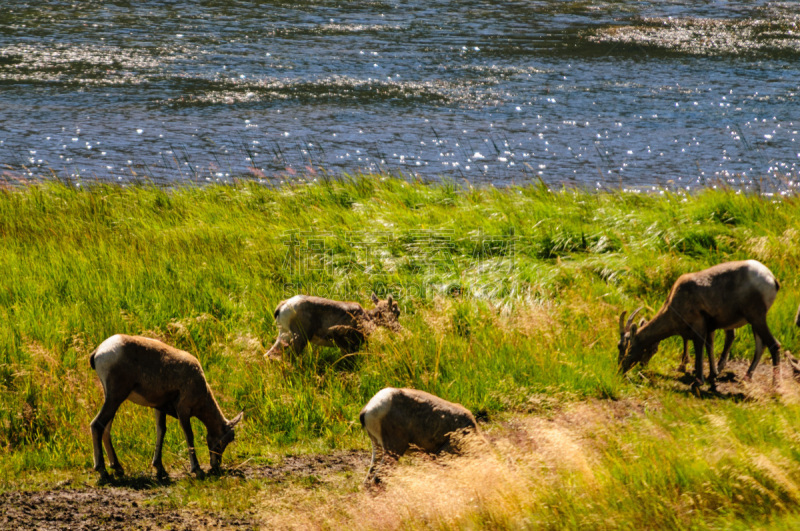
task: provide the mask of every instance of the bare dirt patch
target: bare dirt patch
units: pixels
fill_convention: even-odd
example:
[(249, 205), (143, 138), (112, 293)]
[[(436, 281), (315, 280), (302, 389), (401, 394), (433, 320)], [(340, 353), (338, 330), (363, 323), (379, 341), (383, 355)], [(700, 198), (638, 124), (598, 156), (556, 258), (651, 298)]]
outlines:
[[(255, 529), (260, 527), (260, 521), (247, 518), (232, 518), (201, 511), (184, 510), (161, 506), (156, 500), (162, 493), (163, 486), (146, 478), (130, 478), (112, 480), (112, 486), (75, 489), (65, 488), (40, 491), (12, 491), (0, 494), (0, 529), (75, 530), (167, 529), (182, 530), (211, 529)], [(225, 471), (227, 475), (249, 480), (260, 479), (278, 482), (311, 478), (322, 481), (330, 475), (352, 471), (361, 474), (366, 468), (369, 457), (368, 452), (352, 450), (321, 455), (287, 456), (274, 466), (242, 466)], [(186, 479), (185, 475), (173, 474), (171, 482)]]
[(146, 493), (130, 489), (113, 487), (112, 488), (52, 490), (37, 492), (16, 491), (0, 494), (0, 528), (5, 529), (69, 530), (130, 529), (155, 529), (232, 528), (246, 526), (246, 521), (224, 520), (150, 505), (146, 502), (151, 496)]
[(290, 478), (305, 478), (312, 477), (323, 478), (329, 475), (350, 471), (361, 473), (366, 471), (370, 456), (368, 452), (359, 450), (338, 451), (331, 454), (295, 456), (285, 456), (279, 465), (250, 466), (240, 467), (230, 473), (248, 479), (267, 479), (281, 481)]

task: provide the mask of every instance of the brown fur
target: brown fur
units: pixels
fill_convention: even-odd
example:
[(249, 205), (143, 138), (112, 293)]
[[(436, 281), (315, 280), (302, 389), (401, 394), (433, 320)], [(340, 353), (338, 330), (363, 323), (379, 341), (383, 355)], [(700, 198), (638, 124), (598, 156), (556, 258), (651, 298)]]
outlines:
[[(400, 310), (390, 294), (385, 301), (379, 301), (374, 293), (371, 298), (376, 305), (373, 309), (365, 310), (359, 303), (338, 301), (318, 297), (301, 295), (279, 303), (274, 313), (279, 330), (279, 337), (264, 357), (278, 358), (287, 346), (296, 354), (302, 352), (309, 341), (322, 346), (338, 346), (344, 354), (358, 351), (377, 326), (383, 326), (397, 332), (400, 328), (398, 320)], [(284, 325), (288, 321), (288, 330)], [(281, 315), (286, 312), (286, 316)]]
[[(375, 468), (375, 456), (377, 447), (383, 447), (382, 463), (387, 454), (394, 459), (399, 459), (412, 445), (428, 453), (436, 453), (456, 450), (457, 437), (470, 430), (477, 432), (478, 428), (473, 414), (460, 404), (450, 402), (426, 392), (409, 388), (395, 389), (389, 388), (391, 395), (388, 400), (376, 405), (372, 400), (361, 410), (360, 419), (362, 427), (366, 428), (373, 446), (373, 454), (367, 478), (372, 474)], [(375, 425), (379, 425), (379, 433), (374, 433)], [(387, 391), (383, 389), (376, 397)]]
[(157, 426), (157, 438), (153, 464), (160, 479), (167, 476), (161, 460), (162, 448), (167, 415), (178, 418), (185, 435), (189, 449), (192, 473), (202, 474), (194, 449), (194, 438), (190, 421), (191, 417), (196, 417), (207, 427), (207, 442), (211, 457), (212, 470), (218, 469), (222, 454), (227, 446), (234, 438), (234, 427), (242, 417), (241, 413), (230, 422), (226, 419), (214, 398), (198, 359), (190, 354), (153, 339), (135, 336), (118, 335), (108, 339), (116, 348), (105, 351), (105, 360), (95, 360), (105, 342), (91, 354), (90, 364), (99, 374), (104, 388), (105, 398), (103, 406), (91, 424), (95, 459), (95, 468), (103, 479), (107, 477), (103, 459), (103, 451), (100, 444), (101, 438), (109, 457), (110, 464), (120, 474), (124, 473), (111, 443), (110, 432), (114, 417), (121, 404), (127, 399), (154, 408)]
[[(779, 283), (769, 271), (760, 263), (748, 260), (720, 264), (699, 272), (682, 275), (674, 284), (667, 300), (654, 318), (639, 328), (628, 319), (628, 323), (623, 325), (625, 313), (620, 316), (620, 368), (623, 373), (652, 354), (662, 340), (678, 334), (686, 341), (692, 340), (695, 347), (695, 387), (704, 384), (702, 358), (704, 349), (708, 352), (710, 371), (709, 379), (713, 389), (718, 370), (722, 370), (726, 362), (733, 336), (727, 332), (749, 323), (756, 337), (756, 348), (754, 358), (746, 376), (749, 380), (759, 363), (764, 345), (770, 349), (775, 374), (779, 373), (780, 347), (767, 326), (766, 315), (779, 288)], [(726, 346), (720, 358), (719, 367), (713, 361), (713, 332), (718, 329), (726, 330)]]

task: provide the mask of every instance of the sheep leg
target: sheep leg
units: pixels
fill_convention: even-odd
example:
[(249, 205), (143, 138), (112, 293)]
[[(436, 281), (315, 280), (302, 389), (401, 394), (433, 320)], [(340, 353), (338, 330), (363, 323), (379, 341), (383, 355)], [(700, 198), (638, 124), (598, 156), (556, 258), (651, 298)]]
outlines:
[(714, 330), (708, 330), (706, 334), (705, 345), (707, 352), (709, 363), (709, 381), (711, 391), (716, 391), (717, 366), (714, 359)]
[(289, 343), (289, 346), (294, 355), (300, 355), (303, 351), (307, 345), (308, 341), (307, 337), (303, 334), (294, 334)]
[(124, 470), (118, 459), (111, 440), (111, 430), (113, 422), (113, 417), (112, 420), (108, 422), (103, 433), (102, 442), (109, 459), (109, 464), (118, 476), (124, 476)]
[(194, 437), (190, 420), (190, 415), (183, 411), (179, 411), (178, 415), (178, 419), (186, 439), (189, 453), (190, 464), (191, 464), (190, 472), (197, 475), (199, 477), (203, 477), (204, 473), (197, 459), (194, 444)]
[(265, 353), (264, 358), (278, 361), (282, 359), (283, 355), (285, 349), (290, 346), (293, 338), (293, 333), (281, 330), (276, 340), (270, 349)]
[(746, 381), (750, 381), (752, 379), (752, 375), (757, 368), (760, 362), (763, 352), (764, 344), (760, 336), (754, 334), (755, 344), (755, 348), (753, 360), (744, 378)]
[(695, 379), (692, 385), (692, 390), (699, 394), (699, 389), (705, 382), (703, 372), (703, 359), (705, 343), (705, 339), (703, 335), (697, 333), (692, 340), (694, 345), (695, 353)]
[[(90, 424), (92, 434), (94, 455), (94, 470), (100, 473), (100, 478), (102, 482), (108, 479), (108, 474), (105, 467), (104, 460), (102, 442), (106, 428), (112, 421), (118, 409), (127, 396), (121, 397), (107, 394), (100, 411)], [(108, 436), (110, 442), (110, 432)]]
[(272, 346), (264, 355), (265, 359), (279, 360), (281, 358), (283, 350), (285, 347), (285, 341), (280, 335)]
[(341, 325), (330, 327), (330, 337), (345, 355), (358, 351), (366, 340), (364, 333), (354, 327)]
[(689, 342), (685, 337), (683, 340), (683, 350), (680, 364), (678, 368), (678, 372), (686, 372), (687, 365), (689, 362)]
[[(370, 434), (369, 435), (372, 446), (372, 453), (371, 460), (364, 482), (367, 484), (375, 469), (375, 464), (377, 449), (379, 444), (376, 438)], [(383, 461), (383, 457), (385, 456), (385, 452), (382, 451), (382, 455), (381, 464)]]
[(154, 413), (156, 424), (156, 442), (152, 465), (156, 469), (157, 479), (162, 480), (168, 478), (168, 475), (163, 465), (162, 460), (163, 443), (166, 431), (166, 419), (167, 415), (166, 411), (158, 409), (154, 409)]
[(776, 385), (780, 379), (780, 345), (771, 333), (766, 322), (766, 314), (753, 321), (751, 325), (753, 332), (756, 337), (756, 352), (752, 363), (747, 372), (746, 378), (750, 380), (759, 363), (763, 352), (764, 345), (768, 347), (771, 353), (773, 368), (773, 385)]
[(727, 363), (735, 335), (734, 330), (725, 330), (725, 339), (722, 353), (721, 353), (718, 361), (717, 368), (718, 373), (721, 373), (724, 369)]

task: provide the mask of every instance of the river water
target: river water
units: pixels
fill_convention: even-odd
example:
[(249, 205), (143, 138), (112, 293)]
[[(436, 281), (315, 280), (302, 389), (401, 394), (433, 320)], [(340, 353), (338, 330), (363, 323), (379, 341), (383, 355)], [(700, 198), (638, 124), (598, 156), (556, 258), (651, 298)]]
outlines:
[(533, 181), (591, 188), (694, 188), (724, 184), (761, 190), (792, 191), (800, 175), (800, 2), (664, 0), (564, 1), (411, 0), (319, 1), (150, 0), (144, 1), (4, 0), (0, 10), (0, 183), (55, 178), (72, 180), (149, 181), (172, 184), (250, 179), (267, 183), (380, 170), (426, 180), (445, 178), (500, 185)]

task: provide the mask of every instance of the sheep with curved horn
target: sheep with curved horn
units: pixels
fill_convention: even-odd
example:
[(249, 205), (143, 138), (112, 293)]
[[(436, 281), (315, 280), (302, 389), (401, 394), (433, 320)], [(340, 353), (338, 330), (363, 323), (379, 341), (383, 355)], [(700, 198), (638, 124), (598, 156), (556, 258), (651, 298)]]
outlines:
[[(780, 345), (769, 330), (766, 318), (779, 290), (779, 283), (767, 267), (754, 259), (720, 264), (702, 271), (682, 275), (674, 284), (666, 302), (652, 319), (639, 328), (630, 317), (623, 327), (624, 311), (620, 318), (619, 365), (622, 373), (653, 354), (660, 341), (678, 334), (686, 341), (692, 341), (695, 348), (695, 380), (692, 387), (696, 390), (704, 383), (702, 359), (704, 350), (708, 353), (710, 370), (709, 381), (713, 390), (718, 371), (726, 364), (733, 336), (727, 333), (746, 324), (751, 325), (755, 338), (755, 354), (745, 377), (748, 381), (759, 364), (765, 346), (770, 350), (773, 366), (773, 381), (776, 385), (780, 376)], [(714, 363), (713, 346), (713, 332), (718, 329), (726, 330), (726, 347), (721, 356), (719, 367)]]
[[(631, 316), (627, 322), (623, 324), (624, 318), (626, 312), (622, 312), (620, 320), (620, 340), (618, 344), (619, 356), (618, 363), (624, 358), (626, 350), (630, 340), (630, 332), (633, 318), (643, 307), (639, 307)], [(725, 330), (725, 342), (717, 366), (717, 375), (723, 370), (729, 356), (735, 336), (734, 329)], [(686, 372), (689, 361), (689, 342), (688, 338), (683, 338), (683, 346), (680, 364), (678, 368), (678, 372)], [(649, 351), (643, 354), (642, 359), (639, 363), (643, 366), (647, 366), (650, 360), (659, 348), (659, 344), (655, 344)], [(641, 319), (637, 327), (638, 330), (646, 323), (646, 319)]]
[(100, 473), (101, 482), (109, 478), (104, 464), (103, 445), (108, 455), (111, 467), (120, 475), (125, 474), (111, 442), (111, 426), (118, 409), (125, 400), (154, 409), (157, 428), (156, 446), (152, 463), (159, 479), (168, 477), (162, 463), (162, 451), (167, 415), (177, 418), (184, 432), (188, 447), (192, 473), (202, 477), (203, 473), (195, 454), (191, 417), (196, 417), (207, 427), (207, 439), (212, 471), (218, 471), (224, 449), (235, 439), (234, 426), (242, 419), (243, 411), (232, 420), (226, 419), (214, 398), (198, 359), (190, 354), (167, 345), (157, 340), (138, 336), (115, 335), (102, 342), (90, 356), (90, 365), (96, 372), (104, 389), (105, 400), (99, 412), (91, 423), (94, 452), (94, 469)]

